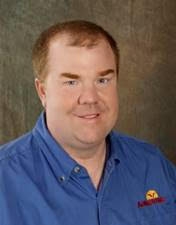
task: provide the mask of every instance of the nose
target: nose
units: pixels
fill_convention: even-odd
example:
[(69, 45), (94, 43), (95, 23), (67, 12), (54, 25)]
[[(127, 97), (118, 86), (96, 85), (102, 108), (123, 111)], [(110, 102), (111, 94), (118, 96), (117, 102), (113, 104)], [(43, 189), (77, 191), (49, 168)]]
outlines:
[(98, 98), (99, 98), (97, 89), (96, 88), (93, 84), (91, 85), (84, 87), (86, 86), (84, 86), (81, 91), (78, 101), (79, 104), (97, 104), (98, 102)]

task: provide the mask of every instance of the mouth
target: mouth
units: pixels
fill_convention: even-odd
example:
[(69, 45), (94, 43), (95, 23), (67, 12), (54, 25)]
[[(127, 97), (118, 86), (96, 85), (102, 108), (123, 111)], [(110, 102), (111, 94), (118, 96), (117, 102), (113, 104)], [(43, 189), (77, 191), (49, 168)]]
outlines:
[(76, 115), (78, 118), (83, 119), (88, 121), (92, 121), (96, 119), (100, 116), (100, 113), (96, 113), (94, 114), (90, 114), (80, 115)]

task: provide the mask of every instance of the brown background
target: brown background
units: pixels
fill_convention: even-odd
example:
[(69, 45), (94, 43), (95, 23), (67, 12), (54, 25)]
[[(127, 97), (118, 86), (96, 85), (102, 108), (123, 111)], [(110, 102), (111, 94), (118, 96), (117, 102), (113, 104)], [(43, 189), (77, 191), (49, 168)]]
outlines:
[(67, 0), (12, 0), (0, 0), (0, 145), (24, 133), (32, 128), (41, 110), (40, 104), (34, 89), (33, 80), (33, 74), (31, 64), (31, 50), (35, 39), (41, 31), (55, 22), (73, 19), (84, 19), (96, 22), (108, 30), (118, 40), (121, 51), (120, 84), (120, 117), (116, 128), (120, 131), (146, 140), (160, 147), (171, 160), (176, 163), (176, 145), (175, 141), (176, 131), (176, 37), (176, 0)]

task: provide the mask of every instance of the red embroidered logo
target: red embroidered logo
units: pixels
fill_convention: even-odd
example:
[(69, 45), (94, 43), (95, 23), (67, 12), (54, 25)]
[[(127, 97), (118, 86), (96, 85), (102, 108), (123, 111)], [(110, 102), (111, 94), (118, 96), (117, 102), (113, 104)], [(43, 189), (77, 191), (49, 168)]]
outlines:
[(149, 206), (154, 204), (161, 203), (165, 202), (165, 198), (161, 197), (159, 197), (158, 193), (154, 190), (149, 190), (146, 194), (146, 200), (142, 201), (138, 201), (138, 208), (143, 208), (141, 207)]

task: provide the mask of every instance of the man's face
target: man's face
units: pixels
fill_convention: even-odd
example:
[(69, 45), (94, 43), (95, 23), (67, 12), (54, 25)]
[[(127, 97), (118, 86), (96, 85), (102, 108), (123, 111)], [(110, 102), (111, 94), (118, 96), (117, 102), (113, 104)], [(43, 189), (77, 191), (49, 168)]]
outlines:
[(48, 61), (48, 69), (49, 71), (45, 83), (43, 84), (36, 80), (36, 87), (42, 103), (46, 110), (46, 116), (48, 129), (54, 137), (63, 147), (77, 149), (87, 148), (98, 145), (104, 142), (105, 138), (113, 127), (116, 121), (118, 112), (117, 79), (115, 57), (108, 43), (101, 39), (98, 44), (92, 48), (69, 46), (67, 37), (63, 37), (51, 42), (50, 47)]

